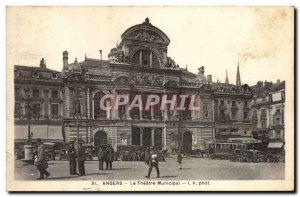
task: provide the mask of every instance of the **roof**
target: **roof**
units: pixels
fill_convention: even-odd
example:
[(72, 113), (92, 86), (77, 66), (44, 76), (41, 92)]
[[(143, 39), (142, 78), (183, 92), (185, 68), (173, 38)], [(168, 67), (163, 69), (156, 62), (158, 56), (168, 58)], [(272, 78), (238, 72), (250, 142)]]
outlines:
[(264, 96), (265, 96), (271, 92), (272, 92), (285, 89), (285, 81), (275, 83), (264, 81), (266, 82), (258, 81), (256, 85), (252, 86), (253, 94), (259, 97)]
[(272, 142), (268, 144), (268, 148), (281, 148), (283, 145), (283, 143), (281, 142)]
[(15, 70), (33, 70), (47, 72), (58, 72), (60, 71), (53, 70), (45, 67), (29, 66), (20, 65), (16, 65), (14, 66)]

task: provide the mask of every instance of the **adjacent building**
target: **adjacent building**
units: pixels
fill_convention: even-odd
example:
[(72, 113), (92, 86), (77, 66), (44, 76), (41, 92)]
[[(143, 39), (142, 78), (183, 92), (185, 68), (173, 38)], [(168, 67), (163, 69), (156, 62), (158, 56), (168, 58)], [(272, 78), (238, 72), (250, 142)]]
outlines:
[(252, 121), (254, 124), (252, 131), (255, 138), (260, 139), (264, 138), (270, 141), (268, 148), (281, 148), (284, 144), (284, 131), (285, 133), (284, 124), (284, 120), (285, 98), (285, 81), (278, 80), (276, 83), (259, 81), (256, 85), (252, 87), (253, 93), (253, 98), (251, 103)]

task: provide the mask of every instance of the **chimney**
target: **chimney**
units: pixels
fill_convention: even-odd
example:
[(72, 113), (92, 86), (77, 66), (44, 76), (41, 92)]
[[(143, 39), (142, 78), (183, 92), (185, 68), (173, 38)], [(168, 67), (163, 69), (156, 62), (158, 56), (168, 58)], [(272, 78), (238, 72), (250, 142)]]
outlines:
[(277, 84), (280, 84), (280, 79), (277, 79)]
[(66, 70), (68, 69), (68, 51), (64, 51), (63, 54), (63, 69)]
[(102, 62), (102, 50), (99, 50), (100, 54), (100, 59)]
[(212, 81), (212, 75), (207, 75), (207, 80), (210, 84)]
[(40, 67), (42, 68), (46, 68), (46, 64), (44, 59), (43, 57), (40, 61)]

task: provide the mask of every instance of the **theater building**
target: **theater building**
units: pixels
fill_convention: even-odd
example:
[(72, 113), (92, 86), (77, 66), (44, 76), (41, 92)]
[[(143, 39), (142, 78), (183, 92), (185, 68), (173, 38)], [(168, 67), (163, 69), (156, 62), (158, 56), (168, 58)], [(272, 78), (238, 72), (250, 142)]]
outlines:
[[(26, 102), (30, 99), (34, 109), (32, 114), (40, 114), (30, 118), (32, 138), (37, 138), (66, 141), (79, 139), (95, 145), (110, 143), (115, 147), (121, 145), (157, 146), (163, 149), (170, 149), (181, 147), (186, 150), (203, 149), (205, 144), (208, 140), (215, 139), (225, 140), (229, 138), (251, 136), (251, 122), (249, 117), (250, 103), (252, 96), (251, 89), (246, 85), (242, 85), (239, 72), (237, 74), (237, 81), (235, 85), (231, 84), (226, 79), (225, 83), (213, 82), (211, 75), (205, 75), (204, 66), (200, 67), (198, 74), (191, 73), (185, 68), (181, 68), (173, 59), (168, 56), (168, 47), (170, 40), (166, 34), (151, 24), (148, 18), (142, 23), (128, 28), (121, 36), (122, 42), (109, 52), (108, 60), (85, 57), (84, 61), (80, 62), (76, 59), (70, 63), (67, 50), (63, 52), (62, 72), (57, 72), (47, 68), (43, 59), (38, 67), (15, 66), (15, 137), (26, 140), (28, 128), (28, 117), (26, 113)], [(169, 110), (168, 105), (161, 110), (158, 105), (152, 106), (147, 110), (136, 108), (129, 110), (127, 105), (120, 106), (115, 110), (117, 95), (128, 95), (131, 101), (136, 95), (141, 95), (144, 103), (148, 95), (159, 95), (157, 96), (169, 95), (170, 99), (174, 95), (195, 95), (194, 102), (189, 96), (185, 101), (186, 106), (193, 102), (193, 110)], [(105, 106), (112, 106), (111, 109), (103, 110), (99, 105), (101, 98), (107, 95), (113, 96), (105, 100)], [(177, 101), (175, 108), (179, 106), (179, 101)]]

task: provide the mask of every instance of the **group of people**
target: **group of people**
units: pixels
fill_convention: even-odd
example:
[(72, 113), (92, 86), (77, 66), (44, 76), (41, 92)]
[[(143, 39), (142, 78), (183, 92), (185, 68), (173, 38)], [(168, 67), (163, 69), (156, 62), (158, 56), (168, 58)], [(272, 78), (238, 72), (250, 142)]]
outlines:
[[(86, 159), (86, 155), (85, 150), (82, 145), (82, 142), (79, 141), (75, 147), (75, 141), (71, 141), (68, 149), (67, 154), (69, 162), (70, 175), (74, 175), (85, 176), (85, 168), (84, 164)], [(48, 178), (51, 174), (46, 170), (48, 167), (48, 159), (45, 150), (46, 148), (39, 138), (37, 141), (38, 146), (37, 153), (35, 157), (34, 163), (37, 167), (38, 171), (40, 172), (40, 176), (37, 180)], [(112, 146), (108, 144), (106, 147), (99, 147), (98, 152), (99, 170), (104, 170), (103, 165), (106, 164), (106, 170), (112, 170), (112, 164), (114, 160), (114, 150)], [(160, 177), (159, 164), (159, 155), (155, 152), (150, 149), (150, 147), (147, 147), (145, 153), (145, 163), (149, 166), (148, 173), (145, 177), (149, 179), (153, 168), (153, 166), (156, 170), (158, 179)], [(179, 149), (177, 152), (177, 160), (179, 165), (179, 169), (182, 169), (182, 153)], [(79, 175), (77, 172), (77, 165), (78, 167)]]
[[(67, 149), (67, 154), (69, 162), (69, 165), (70, 175), (74, 175), (85, 176), (85, 168), (84, 163), (86, 159), (85, 149), (83, 148), (82, 143), (81, 141), (78, 141), (76, 148), (75, 146), (75, 142), (73, 141), (71, 141), (69, 147), (68, 151)], [(79, 175), (77, 172), (77, 164), (78, 166)]]
[(99, 170), (103, 170), (103, 165), (105, 161), (106, 166), (106, 170), (112, 170), (112, 164), (114, 160), (114, 150), (112, 146), (108, 144), (109, 145), (105, 148), (101, 147), (99, 147), (98, 152), (99, 168)]

